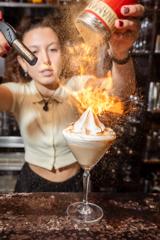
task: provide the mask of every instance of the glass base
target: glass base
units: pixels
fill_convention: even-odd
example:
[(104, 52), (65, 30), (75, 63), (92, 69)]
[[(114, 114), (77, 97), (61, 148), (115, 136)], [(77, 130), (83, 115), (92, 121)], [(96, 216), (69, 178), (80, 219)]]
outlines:
[(98, 205), (91, 203), (86, 204), (82, 202), (76, 202), (68, 206), (67, 210), (67, 214), (70, 218), (72, 220), (78, 223), (95, 223), (99, 221), (103, 216), (103, 210)]

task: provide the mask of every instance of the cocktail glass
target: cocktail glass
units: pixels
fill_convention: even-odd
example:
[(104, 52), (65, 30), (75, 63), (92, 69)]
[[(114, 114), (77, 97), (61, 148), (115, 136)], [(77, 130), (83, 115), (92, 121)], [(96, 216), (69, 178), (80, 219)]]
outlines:
[(115, 134), (112, 129), (109, 130), (110, 134), (106, 136), (97, 136), (87, 135), (83, 137), (79, 135), (73, 134), (66, 129), (64, 129), (63, 134), (72, 152), (76, 158), (80, 165), (84, 170), (83, 177), (83, 201), (81, 202), (76, 202), (69, 205), (67, 209), (67, 213), (71, 220), (75, 221), (79, 223), (94, 223), (100, 220), (103, 216), (103, 212), (102, 208), (95, 204), (88, 201), (88, 195), (90, 183), (90, 171), (96, 164), (101, 158), (109, 148), (115, 139)]

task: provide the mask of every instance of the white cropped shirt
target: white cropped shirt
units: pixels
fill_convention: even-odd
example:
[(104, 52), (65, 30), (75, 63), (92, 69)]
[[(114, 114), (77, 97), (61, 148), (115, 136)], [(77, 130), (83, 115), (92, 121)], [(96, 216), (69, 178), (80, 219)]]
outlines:
[(10, 110), (14, 115), (19, 125), (20, 131), (24, 142), (25, 150), (25, 161), (34, 165), (39, 166), (45, 168), (49, 170), (61, 168), (76, 162), (76, 160), (69, 148), (64, 138), (62, 133), (63, 129), (73, 122), (78, 119), (79, 115), (77, 111), (75, 106), (73, 106), (69, 100), (69, 93), (68, 89), (76, 91), (83, 87), (85, 83), (89, 78), (89, 76), (78, 76), (70, 79), (65, 86), (61, 86), (55, 90), (54, 95), (50, 98), (48, 106), (49, 110), (45, 112), (43, 108), (44, 103), (42, 98), (38, 92), (36, 88), (34, 80), (28, 83), (13, 83), (9, 82), (2, 85), (6, 87), (12, 92), (13, 96), (13, 102), (11, 110)]

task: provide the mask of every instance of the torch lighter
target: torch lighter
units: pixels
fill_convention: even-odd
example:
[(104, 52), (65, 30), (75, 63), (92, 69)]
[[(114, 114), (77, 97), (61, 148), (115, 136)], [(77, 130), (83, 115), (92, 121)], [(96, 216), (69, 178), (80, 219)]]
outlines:
[(16, 32), (13, 27), (9, 24), (3, 21), (0, 21), (0, 30), (4, 36), (10, 46), (14, 48), (18, 53), (21, 56), (31, 65), (35, 65), (37, 61), (37, 57), (20, 41), (17, 39)]

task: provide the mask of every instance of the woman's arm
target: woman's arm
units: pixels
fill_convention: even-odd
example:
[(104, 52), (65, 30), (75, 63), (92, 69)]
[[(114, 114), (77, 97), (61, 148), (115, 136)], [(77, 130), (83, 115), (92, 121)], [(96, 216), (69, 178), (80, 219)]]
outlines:
[(10, 111), (13, 103), (13, 96), (11, 92), (8, 88), (4, 86), (0, 86), (0, 111)]
[(134, 66), (132, 58), (130, 57), (126, 64), (121, 65), (114, 62), (113, 61), (112, 67), (112, 71), (113, 87), (112, 94), (120, 97), (123, 99), (127, 99), (129, 96), (134, 94), (136, 90), (136, 80)]
[(120, 19), (116, 20), (115, 24), (116, 30), (114, 34), (112, 36), (109, 43), (110, 48), (109, 49), (109, 54), (112, 60), (112, 66), (113, 88), (113, 94), (118, 95), (123, 98), (128, 98), (129, 96), (130, 95), (135, 93), (136, 87), (136, 83), (134, 65), (132, 59), (129, 54), (129, 51), (138, 37), (139, 33), (139, 23), (138, 18), (142, 16), (144, 12), (144, 8), (141, 4), (137, 4), (135, 5), (131, 5), (123, 6), (121, 10), (122, 13), (125, 17), (125, 19)]

